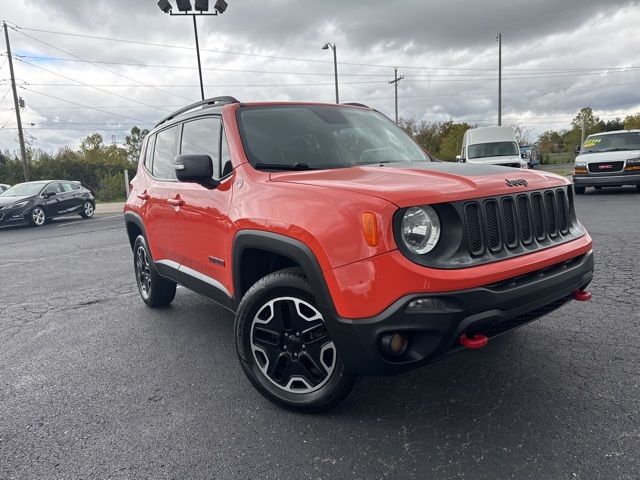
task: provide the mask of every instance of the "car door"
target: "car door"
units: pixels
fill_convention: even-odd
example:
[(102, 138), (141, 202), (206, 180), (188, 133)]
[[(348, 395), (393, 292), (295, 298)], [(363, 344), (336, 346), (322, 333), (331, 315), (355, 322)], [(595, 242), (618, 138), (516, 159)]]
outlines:
[(142, 201), (141, 210), (142, 218), (144, 218), (147, 240), (154, 262), (164, 262), (168, 266), (177, 269), (179, 265), (174, 247), (172, 230), (177, 214), (168, 202), (173, 186), (176, 181), (175, 172), (173, 168), (173, 159), (177, 153), (178, 131), (178, 126), (174, 125), (159, 132), (148, 140), (147, 151), (150, 156), (149, 161), (145, 163), (143, 175), (146, 177), (144, 183), (145, 189), (138, 194), (138, 198)]
[(70, 183), (68, 182), (59, 182), (63, 192), (58, 194), (58, 203), (59, 213), (68, 213), (72, 211), (76, 205), (77, 201), (74, 197), (74, 193)]
[(53, 217), (60, 214), (64, 207), (63, 198), (63, 189), (60, 182), (50, 182), (43, 190), (41, 194), (44, 200), (44, 209), (47, 217)]
[(66, 203), (65, 208), (68, 212), (79, 212), (84, 204), (84, 198), (82, 198), (82, 192), (80, 189), (80, 185), (74, 184), (70, 182), (62, 182), (62, 188), (64, 189), (66, 197), (65, 200)]
[[(221, 163), (221, 119), (217, 116), (204, 116), (183, 123), (180, 145), (180, 154), (190, 154), (209, 155), (213, 161), (214, 179), (222, 180), (219, 185), (212, 189), (198, 184), (179, 182), (174, 184), (172, 192), (172, 200), (178, 204), (174, 207), (177, 219), (174, 230), (174, 243), (181, 265), (181, 272), (186, 275), (185, 284), (197, 290), (203, 290), (196, 285), (190, 285), (189, 281), (195, 279), (210, 297), (216, 298), (221, 293), (220, 301), (225, 301), (231, 290), (231, 274), (229, 270), (230, 260), (227, 256), (227, 248), (229, 240), (230, 222), (228, 215), (232, 195), (233, 179), (233, 171), (220, 179)], [(228, 157), (228, 147), (223, 136), (223, 155)]]

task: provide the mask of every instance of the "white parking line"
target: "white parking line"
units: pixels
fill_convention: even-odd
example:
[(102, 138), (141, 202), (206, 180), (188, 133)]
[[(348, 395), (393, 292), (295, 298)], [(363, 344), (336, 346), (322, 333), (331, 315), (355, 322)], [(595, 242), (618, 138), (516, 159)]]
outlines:
[[(56, 225), (59, 227), (62, 227), (79, 223), (86, 222), (86, 219), (82, 220), (80, 220), (71, 222), (67, 222)], [(120, 217), (123, 215), (114, 215), (110, 216), (97, 218), (92, 219), (95, 221), (97, 221), (103, 220)]]

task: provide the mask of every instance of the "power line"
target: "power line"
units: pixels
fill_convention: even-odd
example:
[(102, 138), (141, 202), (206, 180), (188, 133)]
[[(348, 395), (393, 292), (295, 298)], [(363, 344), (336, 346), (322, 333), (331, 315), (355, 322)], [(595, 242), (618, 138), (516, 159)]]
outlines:
[[(65, 50), (20, 31), (21, 30), (15, 30), (19, 32), (18, 33), (41, 43), (64, 53), (68, 55), (81, 60), (86, 61), (91, 64), (111, 73), (143, 85), (145, 85), (144, 83), (134, 78), (132, 78), (98, 64), (93, 63), (83, 58)], [(189, 98), (179, 95), (160, 89), (156, 87), (149, 87), (161, 92), (167, 94), (181, 98), (191, 102), (194, 100)]]
[(57, 100), (76, 105), (81, 107), (86, 108), (110, 115), (129, 119), (137, 122), (144, 123), (149, 123), (142, 120), (132, 117), (125, 115), (115, 113), (106, 111), (99, 108), (93, 107), (76, 102), (58, 97), (42, 92), (37, 91), (24, 86), (21, 86), (22, 89), (41, 95), (49, 97)]
[[(158, 47), (180, 49), (193, 50), (192, 47), (141, 41), (136, 40), (90, 35), (68, 32), (63, 32), (44, 29), (21, 27), (16, 25), (13, 29), (20, 30), (24, 30), (59, 35), (127, 43)], [(243, 52), (208, 49), (202, 49), (200, 50), (214, 53), (265, 58), (282, 60), (329, 64), (334, 62), (327, 60), (261, 54), (250, 52)], [(469, 67), (448, 67), (397, 65), (398, 68), (407, 69), (438, 70), (465, 71), (494, 71), (495, 67), (477, 67), (473, 68)], [(629, 68), (617, 66), (615, 67), (582, 68), (560, 69), (559, 68), (503, 69), (506, 71), (547, 71), (552, 72), (571, 71), (615, 70)], [(394, 65), (376, 64), (345, 62), (337, 62), (341, 65), (361, 66), (379, 68), (394, 68)]]
[[(189, 70), (198, 69), (196, 67), (177, 65), (167, 65), (97, 60), (84, 60), (45, 56), (25, 55), (15, 55), (16, 57), (50, 61), (79, 62), (94, 64), (100, 64), (130, 66), (153, 68), (182, 69)], [(502, 73), (505, 78), (520, 79), (516, 75), (534, 74), (544, 71), (559, 73), (566, 72), (591, 72), (589, 73), (576, 73), (562, 76), (578, 76), (625, 72), (638, 70), (640, 67), (632, 66), (625, 67), (582, 69), (578, 70), (574, 69), (540, 70), (534, 69), (518, 70), (513, 73)], [(207, 67), (202, 70), (243, 73), (309, 76), (332, 76), (334, 73), (277, 71), (221, 68)], [(439, 77), (447, 77), (451, 78), (462, 77), (472, 77), (476, 79), (488, 79), (492, 80), (496, 79), (496, 74), (464, 74), (456, 75), (448, 74), (428, 73), (426, 74), (405, 74), (406, 77), (424, 78)], [(356, 73), (342, 73), (341, 76), (354, 77), (388, 77), (388, 74)], [(534, 78), (555, 78), (552, 76), (531, 77)], [(437, 66), (430, 69), (439, 70)]]
[(168, 109), (154, 106), (148, 104), (143, 102), (108, 91), (103, 89), (98, 86), (88, 84), (45, 68), (31, 63), (24, 60), (19, 60), (23, 63), (35, 68), (42, 70), (51, 74), (56, 75), (62, 78), (73, 81), (78, 84), (73, 86), (82, 86), (86, 87), (120, 98), (148, 107), (153, 108), (164, 111), (171, 112)]

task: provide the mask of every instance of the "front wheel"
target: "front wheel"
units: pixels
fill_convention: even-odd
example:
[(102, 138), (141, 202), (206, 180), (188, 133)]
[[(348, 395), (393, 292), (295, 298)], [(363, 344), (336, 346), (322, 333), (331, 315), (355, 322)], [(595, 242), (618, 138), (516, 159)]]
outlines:
[(574, 190), (577, 195), (581, 195), (585, 194), (586, 188), (587, 187), (580, 187), (574, 186)]
[(144, 237), (140, 234), (137, 238), (134, 244), (134, 267), (138, 289), (141, 297), (146, 304), (151, 307), (160, 307), (169, 305), (174, 300), (176, 292), (176, 283), (162, 277), (156, 272), (152, 262), (150, 253)]
[(356, 378), (346, 371), (339, 353), (326, 328), (324, 319), (317, 306), (310, 286), (305, 277), (296, 269), (287, 269), (267, 275), (250, 288), (240, 303), (235, 321), (234, 329), (237, 351), (243, 370), (256, 389), (264, 396), (278, 405), (295, 410), (307, 412), (319, 412), (333, 407), (345, 399), (353, 388)]
[(83, 218), (88, 219), (93, 217), (95, 213), (95, 207), (93, 203), (89, 201), (86, 201), (83, 205), (83, 207), (79, 215)]
[(31, 225), (39, 227), (39, 226), (43, 226), (46, 222), (46, 215), (43, 209), (38, 206), (31, 211), (30, 220)]

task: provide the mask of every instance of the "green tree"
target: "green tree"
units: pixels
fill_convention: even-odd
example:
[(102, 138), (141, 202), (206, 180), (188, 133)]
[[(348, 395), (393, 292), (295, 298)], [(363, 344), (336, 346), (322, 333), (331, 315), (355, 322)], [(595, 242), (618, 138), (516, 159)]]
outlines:
[(127, 152), (127, 157), (130, 162), (135, 163), (138, 161), (142, 147), (142, 144), (145, 138), (148, 134), (149, 130), (145, 129), (141, 129), (135, 125), (131, 130), (129, 135), (125, 136), (125, 149)]
[(640, 129), (640, 113), (636, 113), (638, 114), (626, 116), (624, 122), (624, 129)]

